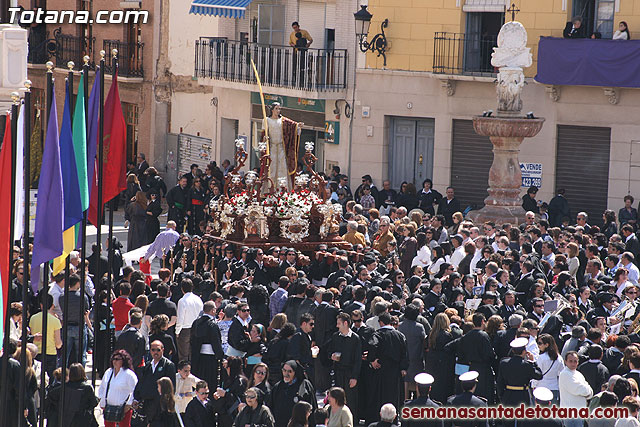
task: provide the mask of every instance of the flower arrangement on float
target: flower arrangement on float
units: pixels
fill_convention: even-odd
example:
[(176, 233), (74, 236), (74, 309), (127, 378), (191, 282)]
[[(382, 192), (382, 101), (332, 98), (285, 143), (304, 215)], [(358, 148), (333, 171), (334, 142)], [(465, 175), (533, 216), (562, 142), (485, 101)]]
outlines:
[[(312, 154), (313, 143), (309, 142), (305, 144), (305, 164), (311, 173), (295, 175), (293, 190), (287, 190), (289, 177), (282, 176), (277, 179), (277, 186), (270, 180), (262, 167), (259, 175), (252, 171), (247, 172), (243, 179), (238, 172), (239, 166), (243, 165), (246, 154), (243, 148), (243, 142), (239, 140), (235, 142), (238, 149), (236, 162), (240, 165), (227, 176), (223, 197), (210, 203), (209, 210), (214, 220), (214, 231), (222, 238), (230, 238), (246, 239), (252, 236), (262, 239), (278, 236), (292, 242), (300, 242), (309, 236), (311, 223), (316, 224), (313, 233), (324, 239), (337, 228), (337, 219), (341, 213), (341, 205), (334, 205), (328, 200), (325, 187), (327, 183), (312, 169), (316, 159)], [(261, 165), (268, 167), (268, 155), (264, 146), (259, 149), (262, 154)]]

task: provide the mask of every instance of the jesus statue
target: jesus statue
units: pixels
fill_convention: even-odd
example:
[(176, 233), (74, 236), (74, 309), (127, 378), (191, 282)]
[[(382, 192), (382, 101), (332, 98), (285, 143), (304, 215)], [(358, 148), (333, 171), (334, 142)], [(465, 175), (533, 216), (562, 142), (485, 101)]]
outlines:
[(293, 180), (297, 167), (297, 157), (299, 145), (299, 137), (303, 123), (299, 123), (285, 117), (281, 116), (281, 105), (276, 102), (271, 105), (269, 110), (270, 114), (265, 120), (264, 127), (266, 131), (263, 140), (268, 136), (269, 152), (271, 159), (268, 176), (273, 181), (274, 185), (278, 185), (278, 178), (286, 178), (288, 191), (292, 188)]

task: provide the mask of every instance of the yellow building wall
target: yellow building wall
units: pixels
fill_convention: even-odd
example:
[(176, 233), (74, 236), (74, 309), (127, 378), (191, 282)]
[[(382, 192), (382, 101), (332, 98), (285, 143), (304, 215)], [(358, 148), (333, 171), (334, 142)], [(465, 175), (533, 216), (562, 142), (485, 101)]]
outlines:
[[(463, 10), (464, 0), (459, 0), (459, 7), (456, 0), (370, 0), (368, 9), (373, 16), (370, 28), (370, 37), (380, 32), (380, 24), (385, 18), (389, 19), (389, 26), (384, 30), (390, 45), (387, 51), (387, 69), (415, 71), (432, 71), (434, 55), (434, 32), (465, 33), (466, 14)], [(526, 27), (528, 34), (528, 42), (533, 58), (533, 65), (524, 72), (529, 77), (535, 76), (537, 68), (537, 49), (539, 38), (543, 36), (561, 37), (566, 23), (571, 18), (572, 2), (568, 0), (566, 10), (562, 10), (562, 0), (514, 0), (520, 11), (515, 18)], [(635, 20), (639, 24), (634, 28), (640, 28), (640, 0), (621, 0), (620, 10), (615, 17), (616, 23), (626, 17), (633, 35), (633, 27), (631, 23)], [(367, 67), (379, 69), (383, 68), (383, 59), (370, 51), (367, 55)]]

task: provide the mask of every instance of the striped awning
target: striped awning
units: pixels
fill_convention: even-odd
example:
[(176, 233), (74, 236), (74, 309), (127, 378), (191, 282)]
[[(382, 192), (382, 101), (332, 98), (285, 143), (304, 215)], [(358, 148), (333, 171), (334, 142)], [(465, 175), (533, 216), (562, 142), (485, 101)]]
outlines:
[(246, 9), (252, 0), (192, 0), (190, 11), (189, 13), (192, 14), (218, 16), (230, 18), (244, 18)]

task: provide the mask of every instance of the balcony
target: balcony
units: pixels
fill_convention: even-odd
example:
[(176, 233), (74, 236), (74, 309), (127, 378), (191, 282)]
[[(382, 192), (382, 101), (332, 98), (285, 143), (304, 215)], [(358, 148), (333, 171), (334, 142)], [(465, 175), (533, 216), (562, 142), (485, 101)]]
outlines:
[(491, 64), (491, 56), (493, 51), (493, 47), (497, 46), (497, 36), (488, 36), (472, 35), (461, 33), (435, 32), (434, 47), (433, 74), (458, 75), (483, 76), (491, 77), (495, 75), (497, 71)]
[(103, 48), (107, 54), (105, 57), (105, 73), (109, 74), (113, 74), (113, 57), (111, 53), (114, 48), (118, 50), (118, 75), (124, 77), (135, 77), (140, 78), (144, 77), (143, 72), (143, 51), (144, 43), (137, 42), (131, 43), (115, 40), (103, 40)]
[(603, 87), (606, 93), (609, 88), (640, 88), (640, 40), (630, 40), (626, 41), (598, 39), (566, 39), (547, 37), (541, 37), (538, 46), (538, 56), (536, 81), (543, 84), (552, 86), (565, 85), (577, 85)]
[(347, 76), (347, 51), (340, 49), (309, 49), (302, 51), (286, 46), (262, 45), (252, 43), (213, 38), (201, 38), (196, 42), (195, 55), (195, 77), (229, 81), (250, 84), (258, 84), (251, 63), (252, 58), (263, 85), (309, 91), (335, 92), (346, 88)]
[(74, 69), (80, 70), (84, 63), (83, 59), (86, 54), (90, 57), (89, 64), (92, 69), (95, 65), (93, 55), (95, 44), (95, 37), (90, 38), (82, 36), (76, 36), (62, 33), (60, 27), (54, 31), (55, 51), (50, 54), (55, 57), (55, 67), (67, 69), (67, 63), (72, 60), (75, 65)]

